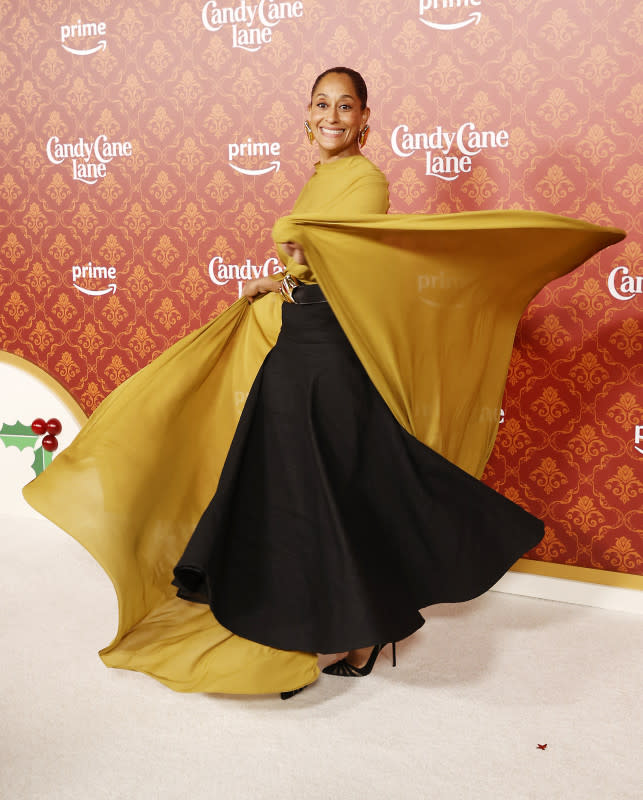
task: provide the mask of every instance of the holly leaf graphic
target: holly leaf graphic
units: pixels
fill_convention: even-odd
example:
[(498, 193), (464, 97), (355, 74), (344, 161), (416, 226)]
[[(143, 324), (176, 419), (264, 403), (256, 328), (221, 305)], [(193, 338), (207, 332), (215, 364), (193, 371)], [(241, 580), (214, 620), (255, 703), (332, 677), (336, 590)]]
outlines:
[(31, 466), (35, 473), (36, 477), (52, 462), (53, 457), (53, 453), (45, 450), (42, 445), (34, 450), (34, 460)]
[(15, 425), (9, 425), (4, 423), (0, 429), (0, 439), (6, 447), (15, 446), (21, 451), (27, 448), (33, 448), (39, 436), (33, 432), (30, 427), (18, 422)]

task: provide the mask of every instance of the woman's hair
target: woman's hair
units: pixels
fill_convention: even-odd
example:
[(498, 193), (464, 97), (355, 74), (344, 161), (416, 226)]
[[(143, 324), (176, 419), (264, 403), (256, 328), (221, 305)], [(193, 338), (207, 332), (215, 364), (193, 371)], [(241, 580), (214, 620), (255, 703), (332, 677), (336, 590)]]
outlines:
[(360, 100), (362, 109), (366, 108), (367, 102), (367, 86), (361, 74), (353, 69), (345, 67), (333, 67), (323, 72), (316, 78), (311, 91), (311, 101), (316, 89), (323, 78), (330, 74), (334, 73), (345, 74), (350, 78), (353, 84), (359, 100)]

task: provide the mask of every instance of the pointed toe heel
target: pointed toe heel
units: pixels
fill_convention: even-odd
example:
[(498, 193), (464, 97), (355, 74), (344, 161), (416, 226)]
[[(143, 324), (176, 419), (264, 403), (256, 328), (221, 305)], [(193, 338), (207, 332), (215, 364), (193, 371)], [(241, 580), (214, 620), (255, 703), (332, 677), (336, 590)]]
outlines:
[(281, 700), (287, 700), (299, 693), (303, 691), (307, 687), (305, 686), (300, 688), (288, 691), (284, 691), (280, 693)]

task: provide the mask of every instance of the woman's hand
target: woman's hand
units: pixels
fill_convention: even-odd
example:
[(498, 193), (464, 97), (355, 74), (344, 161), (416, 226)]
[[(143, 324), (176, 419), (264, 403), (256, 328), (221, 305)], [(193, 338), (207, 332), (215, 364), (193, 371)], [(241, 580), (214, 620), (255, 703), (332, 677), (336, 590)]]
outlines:
[(246, 297), (251, 304), (257, 297), (270, 292), (279, 292), (281, 283), (269, 277), (264, 277), (248, 281), (244, 286), (241, 295)]
[(283, 242), (278, 245), (283, 249), (285, 253), (300, 265), (307, 265), (307, 263), (304, 252), (303, 247), (295, 242)]

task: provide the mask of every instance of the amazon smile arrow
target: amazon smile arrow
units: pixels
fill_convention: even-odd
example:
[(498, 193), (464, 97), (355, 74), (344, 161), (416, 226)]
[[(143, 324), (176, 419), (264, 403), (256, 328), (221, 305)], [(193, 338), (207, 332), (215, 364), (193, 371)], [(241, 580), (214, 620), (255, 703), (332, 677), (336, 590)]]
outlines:
[(273, 161), (269, 167), (263, 169), (255, 170), (251, 170), (242, 168), (238, 166), (231, 162), (228, 163), (234, 170), (240, 173), (247, 175), (260, 175), (265, 174), (272, 171), (278, 172), (280, 167), (280, 161)]
[(97, 296), (104, 295), (110, 293), (110, 292), (115, 293), (117, 288), (116, 284), (114, 283), (109, 284), (107, 288), (100, 290), (92, 290), (76, 285), (78, 284), (73, 283), (73, 286), (81, 292), (88, 295)]
[(432, 28), (440, 30), (453, 30), (465, 27), (473, 22), (477, 25), (480, 21), (482, 16), (481, 12), (474, 12), (469, 15), (469, 18), (457, 23), (439, 23), (430, 21), (420, 17), (420, 21)]
[(87, 50), (80, 50), (71, 48), (64, 44), (61, 46), (68, 52), (75, 55), (89, 55), (106, 49), (107, 44), (106, 40), (100, 40), (97, 46), (91, 49)]

